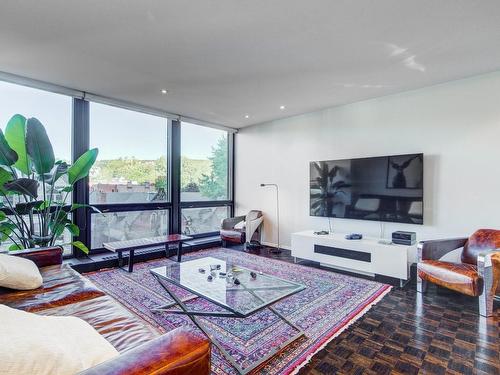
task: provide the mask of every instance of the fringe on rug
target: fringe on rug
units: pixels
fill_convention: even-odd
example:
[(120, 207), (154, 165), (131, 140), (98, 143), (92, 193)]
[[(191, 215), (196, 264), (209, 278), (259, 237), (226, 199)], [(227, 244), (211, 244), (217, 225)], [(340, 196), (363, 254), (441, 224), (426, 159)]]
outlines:
[(312, 352), (307, 355), (306, 359), (291, 371), (285, 374), (292, 375), (296, 375), (300, 369), (307, 365), (311, 360), (313, 356), (326, 347), (331, 341), (337, 337), (353, 324), (367, 312), (376, 304), (387, 294), (392, 290), (392, 286), (390, 286), (373, 300), (359, 312), (347, 323), (343, 326), (329, 338), (317, 348)]

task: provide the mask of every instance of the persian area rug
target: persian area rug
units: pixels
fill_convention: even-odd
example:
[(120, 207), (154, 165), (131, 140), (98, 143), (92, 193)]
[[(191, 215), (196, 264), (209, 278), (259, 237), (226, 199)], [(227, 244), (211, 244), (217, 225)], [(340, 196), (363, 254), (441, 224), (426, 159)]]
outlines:
[[(182, 257), (184, 261), (210, 256), (285, 279), (304, 284), (306, 289), (283, 299), (272, 306), (302, 329), (306, 335), (289, 345), (258, 369), (258, 374), (292, 374), (309, 361), (311, 357), (362, 315), (392, 289), (389, 285), (295, 264), (222, 248), (215, 248), (187, 254)], [(133, 312), (149, 323), (166, 332), (186, 324), (202, 334), (186, 315), (151, 312), (152, 308), (172, 301), (155, 278), (150, 274), (149, 269), (167, 264), (172, 260), (160, 259), (134, 265), (134, 273), (128, 273), (118, 269), (109, 269), (87, 274), (87, 277)], [(264, 357), (294, 334), (293, 329), (268, 310), (264, 309), (247, 318), (200, 317), (210, 331), (222, 344), (242, 368), (249, 367), (248, 362)], [(212, 345), (212, 373), (217, 374), (238, 374), (216, 347)], [(202, 298), (197, 298), (185, 303), (193, 310), (213, 311), (218, 308)], [(172, 290), (182, 298), (191, 296), (189, 292), (172, 286)]]

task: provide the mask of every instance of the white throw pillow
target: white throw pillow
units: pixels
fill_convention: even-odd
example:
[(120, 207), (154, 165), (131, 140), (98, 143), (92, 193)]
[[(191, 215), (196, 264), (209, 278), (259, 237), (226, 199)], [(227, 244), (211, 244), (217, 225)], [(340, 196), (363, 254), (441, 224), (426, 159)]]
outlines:
[(38, 288), (42, 285), (43, 281), (42, 277), (35, 263), (28, 259), (4, 254), (0, 254), (0, 286), (3, 287), (20, 290), (29, 290)]
[(31, 374), (38, 375), (72, 375), (120, 355), (116, 349), (101, 336), (87, 323), (81, 319), (73, 317), (42, 316), (0, 305), (0, 374), (7, 375)]

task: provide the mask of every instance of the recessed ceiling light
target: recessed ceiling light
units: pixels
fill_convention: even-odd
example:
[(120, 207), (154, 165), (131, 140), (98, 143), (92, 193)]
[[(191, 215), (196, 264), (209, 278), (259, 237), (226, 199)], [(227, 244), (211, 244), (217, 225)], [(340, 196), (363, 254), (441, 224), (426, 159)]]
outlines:
[(281, 109), (279, 110), (284, 110), (285, 108), (284, 104), (283, 106), (282, 104), (279, 108)]
[(250, 116), (248, 114), (244, 116), (247, 120)]
[(161, 92), (161, 94), (166, 95), (168, 92), (168, 90), (166, 89), (162, 89)]

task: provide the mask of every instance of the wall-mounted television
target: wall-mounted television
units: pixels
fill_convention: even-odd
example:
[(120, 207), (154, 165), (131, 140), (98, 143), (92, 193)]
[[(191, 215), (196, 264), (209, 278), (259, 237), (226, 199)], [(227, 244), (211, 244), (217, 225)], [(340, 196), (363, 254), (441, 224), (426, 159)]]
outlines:
[(394, 155), (388, 156), (322, 161), (315, 161), (310, 163), (310, 216), (316, 216), (417, 224), (423, 224), (423, 170), (424, 160), (422, 152), (417, 154)]

